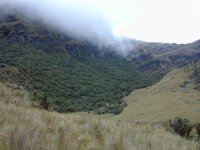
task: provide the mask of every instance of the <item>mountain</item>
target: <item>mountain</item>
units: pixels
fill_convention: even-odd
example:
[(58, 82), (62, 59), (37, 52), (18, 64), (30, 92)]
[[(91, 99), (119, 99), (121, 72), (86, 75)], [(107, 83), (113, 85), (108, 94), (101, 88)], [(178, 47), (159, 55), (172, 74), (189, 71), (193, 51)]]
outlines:
[(199, 60), (200, 54), (200, 41), (186, 44), (153, 43), (128, 39), (123, 39), (128, 48), (125, 56), (121, 56), (113, 47), (100, 47), (90, 42), (71, 37), (44, 24), (39, 20), (31, 20), (21, 15), (12, 14), (0, 15), (0, 78), (1, 82), (11, 82), (23, 87), (31, 93), (33, 101), (39, 101), (44, 108), (49, 109), (49, 107), (54, 110), (61, 112), (94, 111), (100, 114), (108, 113), (119, 114), (127, 104), (122, 99), (136, 89), (146, 87), (152, 85), (155, 81), (159, 81), (163, 76), (175, 68), (179, 68), (189, 64), (195, 63)]
[(110, 48), (100, 48), (89, 42), (74, 39), (63, 34), (43, 24), (38, 20), (30, 20), (20, 15), (7, 14), (0, 17), (0, 76), (1, 82), (8, 82), (17, 84), (28, 90), (31, 94), (31, 99), (34, 101), (38, 101), (44, 108), (49, 109), (49, 107), (54, 110), (61, 112), (90, 111), (94, 111), (101, 114), (106, 113), (119, 114), (127, 104), (122, 99), (135, 89), (145, 87), (151, 85), (152, 81), (151, 77), (143, 73), (136, 69), (134, 64), (130, 62), (125, 58), (120, 56)]
[[(197, 62), (200, 58), (200, 40), (199, 40), (192, 43), (186, 44), (177, 44), (173, 43), (173, 44), (164, 43), (160, 43), (142, 42), (138, 43), (132, 48), (128, 59), (138, 66), (137, 69), (138, 69), (143, 72), (147, 72), (147, 73), (152, 75), (155, 79), (159, 79), (161, 78), (167, 73), (174, 68), (181, 67), (185, 66), (185, 65)], [(134, 56), (136, 55), (137, 57)]]
[[(53, 149), (94, 150), (104, 149), (115, 150), (130, 150), (134, 149), (145, 150), (174, 150), (191, 149), (196, 150), (200, 150), (200, 125), (199, 120), (200, 106), (200, 40), (191, 43), (185, 44), (154, 43), (125, 38), (117, 39), (119, 43), (111, 46), (95, 45), (96, 41), (94, 42), (72, 37), (48, 25), (43, 23), (43, 20), (36, 20), (32, 18), (28, 18), (16, 12), (10, 12), (6, 14), (1, 13), (4, 10), (0, 10), (0, 125), (0, 150), (22, 150), (29, 149), (33, 150), (44, 149), (49, 150)], [(65, 113), (67, 112), (77, 112), (75, 113)]]

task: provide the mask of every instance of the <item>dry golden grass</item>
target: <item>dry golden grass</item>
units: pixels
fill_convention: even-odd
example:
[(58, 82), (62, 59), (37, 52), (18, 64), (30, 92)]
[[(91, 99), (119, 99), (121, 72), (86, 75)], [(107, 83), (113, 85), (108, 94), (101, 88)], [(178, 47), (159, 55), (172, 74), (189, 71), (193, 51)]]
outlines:
[(0, 83), (0, 102), (3, 102), (7, 104), (13, 103), (12, 104), (23, 106), (21, 105), (26, 106), (30, 106), (30, 102), (28, 100), (28, 93), (23, 89), (19, 89), (21, 88), (16, 85), (12, 84), (10, 84)]
[[(154, 124), (123, 122), (101, 119), (94, 115), (89, 117), (87, 115), (69, 114), (61, 114), (54, 112), (50, 112), (40, 109), (32, 108), (25, 99), (25, 94), (19, 90), (12, 90), (0, 84), (1, 97), (0, 102), (0, 150), (145, 150), (149, 149), (156, 150), (196, 150), (200, 148), (198, 143), (194, 141), (190, 141), (165, 131), (165, 130), (160, 124)], [(13, 99), (18, 100), (17, 104)]]
[[(191, 73), (192, 69), (188, 68), (186, 69), (176, 69), (166, 75), (161, 81), (150, 87), (144, 89), (140, 89), (133, 91), (130, 95), (125, 98), (127, 101), (128, 105), (120, 115), (114, 117), (114, 119), (125, 120), (146, 121), (150, 122), (163, 121), (174, 118), (178, 116), (181, 117), (185, 117), (194, 122), (196, 121), (200, 122), (200, 112), (197, 111), (200, 107), (200, 92), (194, 89), (194, 85), (192, 81), (188, 78)], [(181, 87), (185, 81), (187, 82), (185, 87)]]

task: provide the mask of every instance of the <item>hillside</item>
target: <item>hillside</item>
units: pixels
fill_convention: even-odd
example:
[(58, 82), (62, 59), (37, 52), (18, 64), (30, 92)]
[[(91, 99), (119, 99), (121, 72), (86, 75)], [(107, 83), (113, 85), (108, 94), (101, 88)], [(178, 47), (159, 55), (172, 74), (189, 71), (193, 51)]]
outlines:
[(19, 15), (6, 15), (0, 17), (0, 76), (1, 82), (8, 82), (18, 84), (31, 92), (33, 96), (33, 100), (40, 101), (45, 101), (46, 108), (51, 107), (51, 109), (61, 112), (92, 111), (99, 113), (107, 113), (118, 114), (122, 111), (125, 104), (122, 99), (135, 89), (145, 87), (153, 83), (150, 77), (135, 69), (134, 65), (110, 50), (106, 48), (100, 49), (96, 46), (86, 41), (77, 40), (66, 36), (59, 32), (47, 27), (36, 20), (36, 21), (29, 20)]
[(195, 88), (196, 86), (195, 82), (191, 78), (191, 73), (192, 75), (195, 69), (191, 67), (180, 69), (175, 69), (166, 75), (162, 80), (155, 84), (149, 87), (143, 89), (139, 89), (134, 91), (128, 96), (124, 99), (127, 101), (128, 105), (121, 114), (115, 117), (115, 119), (132, 121), (130, 120), (146, 121), (151, 122), (168, 120), (178, 116), (187, 118), (194, 122), (199, 120), (200, 114), (199, 110), (200, 106), (200, 92)]
[(168, 150), (174, 149), (178, 150), (189, 149), (195, 150), (199, 149), (199, 145), (197, 142), (188, 140), (179, 136), (166, 131), (160, 124), (143, 124), (122, 122), (99, 119), (95, 116), (88, 117), (72, 114), (60, 114), (55, 112), (51, 112), (36, 108), (30, 107), (34, 105), (29, 101), (27, 101), (28, 95), (24, 90), (16, 89), (14, 85), (4, 84), (0, 84), (0, 112), (1, 116), (0, 121), (0, 150), (20, 150), (24, 149), (39, 150), (39, 149), (46, 150), (64, 150), (68, 149), (79, 150), (98, 150), (102, 149), (117, 150), (131, 150), (135, 149), (140, 150), (161, 150), (159, 149)]
[[(143, 72), (145, 72), (151, 75), (156, 79), (160, 79), (167, 73), (174, 68), (182, 67), (191, 63), (196, 62), (200, 59), (200, 40), (194, 41), (196, 42), (185, 44), (179, 44), (171, 43), (173, 44), (165, 43), (161, 43), (141, 42), (137, 43), (130, 51), (131, 54), (130, 54), (128, 59), (134, 63), (135, 64), (137, 64), (137, 69), (138, 69)], [(134, 56), (136, 55), (137, 57)]]
[(119, 55), (113, 47), (99, 47), (90, 42), (81, 40), (75, 39), (52, 28), (48, 27), (38, 20), (31, 20), (21, 15), (11, 14), (0, 15), (0, 81), (14, 83), (27, 89), (33, 96), (32, 100), (39, 101), (45, 101), (45, 109), (49, 108), (61, 112), (78, 112), (82, 111), (86, 112), (91, 111), (101, 114), (109, 113), (114, 114), (119, 114), (127, 104), (122, 99), (136, 89), (143, 88), (152, 85), (155, 81), (159, 81), (164, 75), (175, 68), (184, 66), (199, 60), (200, 54), (200, 41), (187, 44), (178, 44), (152, 43), (128, 39), (124, 39), (126, 44), (130, 47), (126, 57)]
[[(73, 38), (63, 33), (43, 24), (40, 20), (31, 20), (19, 14), (0, 15), (0, 130), (0, 150), (64, 150), (68, 149), (77, 150), (148, 150), (187, 150), (189, 149), (196, 150), (200, 149), (198, 125), (200, 112), (200, 68), (197, 62), (200, 57), (200, 41), (187, 44), (152, 43), (128, 39), (123, 39), (129, 48), (126, 55), (121, 56), (113, 47), (100, 47), (91, 42)], [(178, 130), (188, 129), (182, 136), (175, 130), (168, 120), (177, 117), (187, 117), (192, 123), (187, 122), (181, 126), (178, 126)]]
[(194, 84), (195, 88), (194, 86), (195, 89), (200, 91), (200, 62), (198, 62), (194, 65), (194, 69), (192, 70), (194, 70), (190, 77), (194, 82)]

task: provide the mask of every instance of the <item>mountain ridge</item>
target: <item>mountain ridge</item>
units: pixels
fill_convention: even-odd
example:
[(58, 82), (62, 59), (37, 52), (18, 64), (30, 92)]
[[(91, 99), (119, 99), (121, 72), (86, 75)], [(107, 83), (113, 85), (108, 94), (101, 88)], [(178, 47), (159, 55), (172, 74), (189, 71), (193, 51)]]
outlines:
[[(43, 27), (34, 26), (34, 23), (30, 23), (31, 26), (27, 25), (19, 20), (15, 16), (10, 19), (4, 20), (0, 23), (0, 33), (1, 31), (0, 41), (1, 45), (0, 50), (1, 80), (5, 82), (13, 82), (32, 92), (33, 100), (40, 101), (47, 109), (49, 104), (55, 110), (61, 112), (88, 111), (94, 111), (101, 114), (105, 113), (119, 114), (126, 105), (122, 99), (134, 89), (144, 87), (150, 85), (152, 82), (151, 78), (135, 69), (133, 65), (124, 58), (106, 48), (102, 50), (98, 47), (90, 43), (69, 38), (59, 33), (53, 33), (50, 29)], [(14, 75), (14, 68), (18, 70)]]
[(87, 111), (95, 111), (100, 114), (107, 113), (119, 114), (127, 104), (122, 99), (134, 90), (138, 88), (142, 88), (150, 85), (154, 82), (159, 80), (167, 73), (175, 67), (181, 67), (188, 64), (196, 62), (200, 57), (200, 41), (188, 44), (180, 45), (176, 44), (156, 43), (151, 43), (129, 39), (124, 39), (125, 43), (129, 49), (127, 51), (127, 55), (122, 56), (112, 47), (99, 47), (87, 41), (74, 39), (52, 29), (37, 21), (23, 19), (23, 16), (7, 15), (0, 18), (0, 41), (1, 45), (0, 62), (2, 66), (6, 65), (6, 68), (0, 68), (1, 74), (1, 80), (5, 82), (14, 82), (30, 90), (36, 98), (33, 100), (45, 99), (43, 95), (48, 95), (47, 98), (53, 105), (53, 109), (62, 112)]

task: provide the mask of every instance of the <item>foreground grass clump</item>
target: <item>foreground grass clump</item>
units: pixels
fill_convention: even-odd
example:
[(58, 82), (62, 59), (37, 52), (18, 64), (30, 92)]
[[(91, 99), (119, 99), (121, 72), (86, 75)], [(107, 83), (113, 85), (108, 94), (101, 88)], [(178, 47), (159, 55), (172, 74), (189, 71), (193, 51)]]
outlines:
[[(174, 135), (167, 131), (159, 124), (138, 123), (114, 121), (102, 119), (95, 115), (90, 117), (74, 114), (61, 114), (54, 112), (50, 112), (43, 110), (30, 107), (28, 104), (24, 105), (26, 102), (24, 99), (24, 95), (18, 96), (19, 100), (21, 97), (21, 104), (16, 105), (10, 101), (15, 97), (11, 95), (21, 91), (14, 90), (9, 94), (1, 95), (0, 108), (0, 150), (72, 150), (130, 150), (144, 150), (148, 149), (157, 150), (170, 150), (174, 149), (179, 150), (186, 150), (190, 149), (194, 150), (199, 149), (198, 143), (194, 141), (190, 141), (177, 135)], [(6, 102), (2, 100), (5, 95), (10, 95)], [(8, 90), (7, 88), (3, 89), (0, 85), (0, 91), (4, 91)]]

